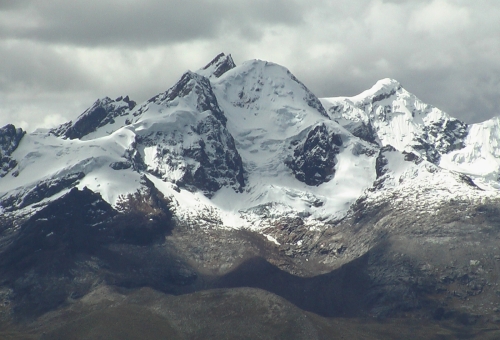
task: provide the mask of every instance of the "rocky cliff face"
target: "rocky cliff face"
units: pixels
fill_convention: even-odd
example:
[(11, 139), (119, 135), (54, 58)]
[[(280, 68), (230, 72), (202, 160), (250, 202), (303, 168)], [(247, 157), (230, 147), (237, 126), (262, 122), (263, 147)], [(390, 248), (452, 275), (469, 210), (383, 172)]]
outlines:
[(12, 154), (18, 146), (25, 133), (22, 129), (16, 127), (10, 124), (0, 128), (0, 177), (4, 177), (6, 175), (17, 165), (17, 161), (11, 157)]
[(287, 166), (291, 169), (298, 180), (309, 185), (319, 185), (332, 179), (335, 173), (336, 156), (340, 151), (339, 147), (342, 147), (342, 138), (331, 131), (328, 131), (326, 125), (322, 124), (316, 126), (308, 133), (306, 138), (303, 142), (299, 142), (294, 148), (292, 158), (286, 162)]

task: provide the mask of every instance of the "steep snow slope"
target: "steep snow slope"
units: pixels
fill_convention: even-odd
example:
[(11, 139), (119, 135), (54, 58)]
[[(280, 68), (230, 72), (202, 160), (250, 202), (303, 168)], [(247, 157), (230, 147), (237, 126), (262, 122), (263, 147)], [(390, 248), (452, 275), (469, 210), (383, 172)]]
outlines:
[(499, 181), (500, 177), (500, 118), (495, 117), (487, 121), (471, 125), (467, 137), (464, 142), (464, 148), (453, 151), (443, 156), (440, 163), (442, 167), (466, 174), (472, 177), (477, 184), (484, 189), (500, 189)]
[(3, 205), (13, 209), (38, 202), (57, 194), (62, 194), (75, 185), (82, 188), (86, 186), (90, 189), (100, 193), (108, 202), (115, 203), (119, 195), (134, 191), (139, 187), (140, 174), (131, 169), (115, 170), (111, 166), (117, 162), (125, 161), (124, 155), (135, 137), (129, 131), (122, 129), (109, 136), (90, 141), (72, 140), (59, 138), (42, 130), (26, 135), (13, 155), (18, 161), (12, 176), (7, 176), (1, 183), (0, 197)]

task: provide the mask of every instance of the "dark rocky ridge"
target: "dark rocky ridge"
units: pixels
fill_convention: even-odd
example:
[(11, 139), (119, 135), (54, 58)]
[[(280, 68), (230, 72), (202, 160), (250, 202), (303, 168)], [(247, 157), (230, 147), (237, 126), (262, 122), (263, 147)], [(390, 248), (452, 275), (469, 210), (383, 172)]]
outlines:
[[(98, 100), (89, 108), (78, 117), (74, 123), (70, 121), (50, 131), (54, 135), (72, 139), (79, 139), (93, 132), (97, 129), (106, 125), (115, 123), (115, 117), (127, 115), (136, 105), (135, 101), (130, 100), (127, 95), (126, 97), (118, 97), (115, 101), (107, 97)], [(119, 105), (124, 103), (127, 105)]]
[(148, 101), (150, 103), (163, 104), (167, 104), (177, 98), (182, 98), (187, 96), (192, 93), (197, 96), (197, 108), (199, 112), (210, 111), (214, 117), (215, 117), (225, 126), (227, 119), (218, 104), (217, 98), (213, 92), (210, 82), (207, 78), (195, 73), (188, 71), (181, 78), (177, 83), (164, 93), (159, 94)]
[(428, 138), (440, 154), (445, 154), (455, 150), (461, 149), (465, 146), (464, 141), (468, 134), (468, 125), (455, 118), (451, 118), (443, 121), (434, 123), (427, 126), (425, 128)]
[(86, 175), (82, 172), (75, 173), (71, 173), (62, 177), (46, 179), (37, 183), (31, 187), (25, 188), (25, 190), (17, 191), (12, 194), (7, 194), (1, 197), (0, 198), (0, 205), (8, 212), (20, 209), (39, 202), (48, 197), (50, 197), (60, 192), (65, 189), (69, 189), (78, 183), (78, 181)]
[(379, 154), (376, 160), (376, 171), (377, 179), (378, 179), (384, 175), (389, 171), (386, 167), (388, 165), (388, 161), (384, 154), (387, 152), (397, 152), (397, 150), (393, 147), (391, 145), (387, 145), (387, 146), (382, 147), (379, 152)]
[(370, 121), (366, 124), (362, 122), (358, 122), (358, 123), (349, 124), (348, 126), (345, 126), (353, 135), (366, 141), (373, 144), (378, 144), (376, 134)]
[[(117, 262), (120, 256), (108, 248), (111, 244), (119, 244), (134, 248), (161, 242), (164, 236), (171, 228), (171, 214), (168, 208), (168, 203), (155, 188), (146, 186), (145, 191), (123, 198), (118, 211), (114, 209), (98, 195), (86, 188), (81, 191), (75, 188), (62, 197), (50, 203), (17, 227), (3, 231), (3, 241), (0, 245), (0, 266), (1, 286), (11, 288), (15, 293), (11, 300), (14, 316), (21, 319), (35, 316), (58, 307), (68, 299), (84, 295), (98, 282), (106, 281), (120, 283), (125, 287), (128, 281), (123, 277), (128, 269), (121, 267)], [(113, 267), (96, 274), (95, 269), (105, 259)], [(151, 275), (158, 275), (159, 268), (151, 268)], [(142, 285), (154, 285), (154, 281), (149, 280)], [(95, 266), (90, 264), (91, 259), (98, 262)], [(173, 269), (169, 267), (166, 272), (167, 277)], [(149, 268), (141, 264), (143, 272)], [(130, 260), (132, 265), (138, 260)], [(139, 255), (142, 249), (137, 249)], [(181, 274), (184, 278), (188, 274)]]
[[(233, 138), (219, 120), (210, 115), (191, 128), (193, 133), (199, 136), (198, 142), (193, 144), (188, 148), (183, 148), (179, 151), (171, 151), (171, 145), (182, 144), (183, 134), (173, 135), (159, 131), (152, 135), (143, 136), (138, 139), (137, 149), (141, 149), (145, 146), (157, 145), (156, 153), (160, 164), (170, 164), (173, 168), (181, 167), (184, 174), (176, 183), (182, 187), (202, 190), (209, 198), (224, 185), (230, 186), (239, 191), (245, 186), (242, 160), (236, 148)], [(178, 165), (182, 159), (193, 159), (199, 166), (189, 166)], [(161, 168), (156, 169), (148, 169), (149, 172), (160, 178), (167, 175)]]
[(423, 158), (435, 164), (439, 164), (442, 155), (452, 151), (461, 149), (465, 146), (464, 141), (468, 134), (468, 125), (456, 119), (452, 118), (441, 121), (435, 122), (428, 125), (424, 126), (424, 133), (420, 136), (416, 136), (414, 141), (409, 145), (415, 150), (421, 154)]
[(218, 54), (213, 60), (204, 67), (201, 69), (205, 70), (214, 68), (213, 69), (213, 75), (218, 78), (225, 73), (236, 66), (231, 56), (232, 55), (227, 55), (227, 56), (223, 53)]
[(11, 157), (12, 153), (15, 151), (26, 132), (19, 128), (16, 129), (14, 125), (8, 124), (0, 129), (0, 178), (8, 174), (12, 169), (16, 167), (17, 161)]

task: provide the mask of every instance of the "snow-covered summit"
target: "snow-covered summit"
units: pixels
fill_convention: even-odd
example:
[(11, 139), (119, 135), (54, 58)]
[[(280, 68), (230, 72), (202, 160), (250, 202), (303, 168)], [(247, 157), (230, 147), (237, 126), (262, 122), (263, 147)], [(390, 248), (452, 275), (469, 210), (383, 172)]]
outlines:
[(227, 72), (217, 80), (213, 80), (213, 86), (228, 119), (232, 121), (233, 125), (242, 124), (241, 129), (252, 130), (263, 128), (274, 136), (288, 137), (300, 131), (303, 127), (328, 117), (318, 98), (287, 69), (279, 65), (265, 61), (257, 60), (250, 60)]
[(476, 183), (484, 189), (499, 188), (500, 171), (499, 124), (500, 118), (496, 117), (482, 123), (468, 125), (437, 108), (423, 102), (414, 95), (404, 89), (398, 81), (391, 79), (383, 79), (378, 82), (370, 89), (352, 97), (344, 97), (324, 98), (322, 101), (331, 118), (359, 137), (381, 146), (391, 145), (400, 152), (412, 153), (443, 168), (465, 174), (472, 177)]
[(384, 79), (377, 82), (372, 88), (353, 97), (344, 97), (324, 98), (322, 101), (331, 118), (335, 120), (352, 132), (369, 141), (374, 142), (382, 146), (390, 145), (400, 151), (412, 152), (434, 163), (438, 164), (442, 155), (463, 146), (463, 141), (467, 134), (467, 125), (435, 107), (425, 103), (403, 88), (400, 83), (392, 79)]
[(355, 96), (351, 97), (351, 99), (354, 103), (367, 102), (376, 102), (383, 99), (395, 94), (397, 91), (402, 89), (401, 84), (397, 80), (389, 78), (385, 78), (376, 82), (370, 89), (366, 90), (359, 94)]

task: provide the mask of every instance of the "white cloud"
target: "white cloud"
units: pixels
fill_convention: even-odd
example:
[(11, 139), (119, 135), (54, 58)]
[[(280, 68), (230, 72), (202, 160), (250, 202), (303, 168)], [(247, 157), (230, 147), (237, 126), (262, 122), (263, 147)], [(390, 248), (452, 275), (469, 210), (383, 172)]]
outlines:
[(423, 6), (415, 10), (411, 15), (408, 26), (410, 31), (429, 34), (434, 37), (445, 38), (454, 34), (459, 34), (468, 28), (471, 23), (469, 10), (464, 6), (458, 6), (446, 0), (435, 0), (430, 3)]

